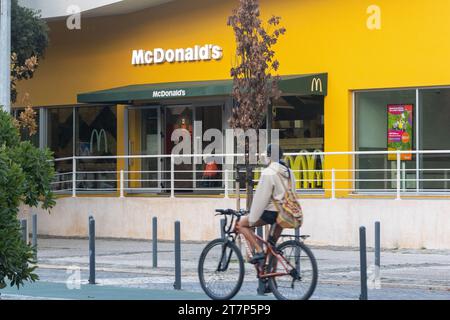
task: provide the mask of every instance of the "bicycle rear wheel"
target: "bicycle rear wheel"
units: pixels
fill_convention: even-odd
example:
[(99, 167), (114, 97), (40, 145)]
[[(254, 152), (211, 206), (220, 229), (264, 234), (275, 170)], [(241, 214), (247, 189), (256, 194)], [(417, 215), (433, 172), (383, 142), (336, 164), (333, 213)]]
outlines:
[(300, 242), (291, 240), (283, 243), (277, 248), (284, 258), (282, 258), (283, 264), (287, 265), (288, 270), (285, 269), (276, 257), (271, 257), (270, 265), (273, 272), (290, 273), (282, 276), (273, 277), (269, 279), (269, 285), (276, 298), (280, 300), (308, 300), (314, 292), (317, 285), (318, 277), (318, 270), (316, 260), (311, 250), (304, 244)]
[(203, 251), (200, 257), (198, 269), (199, 278), (201, 286), (205, 293), (213, 300), (230, 300), (238, 293), (243, 283), (245, 270), (243, 258), (241, 252), (235, 244), (227, 240), (221, 239), (216, 239), (207, 245)]

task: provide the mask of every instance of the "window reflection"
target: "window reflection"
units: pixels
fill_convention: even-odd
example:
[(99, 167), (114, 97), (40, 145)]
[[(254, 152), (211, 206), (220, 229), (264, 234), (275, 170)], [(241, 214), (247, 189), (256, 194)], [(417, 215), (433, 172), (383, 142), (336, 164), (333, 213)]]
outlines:
[[(91, 106), (89, 107), (81, 107), (76, 109), (76, 155), (94, 157), (117, 156), (117, 119), (115, 106)], [(116, 159), (98, 159), (94, 160), (86, 159), (80, 159), (77, 164), (77, 171), (81, 172), (76, 176), (79, 181), (77, 188), (86, 191), (92, 191), (97, 190), (110, 191), (115, 189), (117, 184), (116, 179), (116, 167), (117, 163)]]

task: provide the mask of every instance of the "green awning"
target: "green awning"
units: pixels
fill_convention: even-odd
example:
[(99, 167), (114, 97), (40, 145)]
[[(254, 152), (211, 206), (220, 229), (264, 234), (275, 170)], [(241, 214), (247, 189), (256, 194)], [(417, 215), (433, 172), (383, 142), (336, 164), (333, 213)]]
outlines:
[[(141, 100), (152, 101), (158, 101), (170, 99), (190, 98), (220, 96), (227, 96), (231, 95), (233, 86), (232, 80), (216, 80), (212, 81), (180, 82), (134, 85), (92, 92), (80, 94), (78, 96), (78, 103), (119, 103), (127, 104), (132, 102)], [(327, 96), (327, 73), (317, 74), (282, 76), (279, 85), (280, 89), (284, 95), (292, 95), (301, 96), (310, 95)]]

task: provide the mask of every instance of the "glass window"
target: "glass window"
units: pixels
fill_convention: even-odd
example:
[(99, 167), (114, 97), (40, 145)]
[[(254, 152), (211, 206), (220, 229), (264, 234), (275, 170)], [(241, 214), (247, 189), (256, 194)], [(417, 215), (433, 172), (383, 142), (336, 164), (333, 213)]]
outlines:
[[(428, 89), (419, 91), (420, 103), (420, 148), (423, 150), (450, 150), (450, 89)], [(443, 181), (449, 179), (450, 173), (450, 155), (446, 154), (438, 154), (436, 155), (423, 155), (420, 159), (421, 177), (424, 181), (421, 182), (421, 189), (430, 190), (449, 190), (449, 181)], [(439, 181), (428, 181), (430, 180), (441, 180)]]
[[(356, 108), (355, 112), (356, 118), (356, 151), (387, 151), (388, 147), (388, 105), (413, 105), (413, 115), (412, 119), (415, 119), (416, 105), (415, 107), (416, 95), (416, 90), (397, 90), (395, 91), (384, 91), (362, 92), (356, 93)], [(361, 155), (356, 157), (356, 167), (358, 171), (355, 178), (363, 180), (356, 183), (356, 188), (360, 190), (371, 191), (381, 191), (396, 188), (396, 161), (392, 161), (386, 155)], [(411, 161), (402, 161), (402, 180), (403, 178), (402, 189), (404, 190), (416, 188), (416, 176), (415, 172), (416, 168), (416, 157), (413, 157)], [(415, 122), (410, 124), (413, 128), (413, 149), (415, 149)]]
[(52, 108), (48, 110), (48, 117), (47, 140), (48, 146), (54, 153), (55, 158), (73, 157), (73, 108), (66, 107), (64, 108)]
[[(97, 157), (117, 155), (117, 118), (115, 106), (90, 106), (76, 108), (76, 146), (75, 150), (77, 156), (93, 156)], [(117, 183), (117, 177), (116, 173), (117, 163), (116, 159), (103, 159), (99, 160), (79, 160), (77, 164), (78, 180), (80, 181), (77, 187), (82, 190), (89, 191), (99, 190), (108, 191), (115, 190)]]
[(299, 152), (303, 150), (312, 151), (317, 150), (324, 151), (324, 102), (323, 97), (302, 97), (291, 96), (284, 97), (274, 102), (273, 109), (272, 129), (280, 129), (280, 144), (285, 151), (290, 152)]
[[(47, 146), (54, 154), (54, 159), (64, 158), (73, 156), (73, 107), (63, 107), (61, 108), (49, 108), (47, 111)], [(72, 180), (71, 174), (72, 170), (72, 160), (67, 160), (65, 161), (61, 161), (55, 162), (55, 169), (57, 173), (56, 179), (60, 182), (54, 185), (56, 189), (63, 191), (72, 189), (71, 179)]]
[[(315, 96), (285, 96), (273, 102), (272, 113), (272, 129), (279, 129), (280, 145), (285, 152), (296, 153), (303, 151), (313, 152), (316, 151), (324, 151), (324, 98)], [(294, 157), (289, 157), (289, 163), (296, 176), (297, 184), (297, 189), (323, 189), (323, 157), (317, 156), (306, 156), (301, 155)]]

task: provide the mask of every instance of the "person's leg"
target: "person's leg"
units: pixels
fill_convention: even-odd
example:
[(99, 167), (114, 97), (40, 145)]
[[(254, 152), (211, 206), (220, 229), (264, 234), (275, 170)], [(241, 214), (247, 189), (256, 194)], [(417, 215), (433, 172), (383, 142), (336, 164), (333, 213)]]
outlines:
[(256, 249), (254, 250), (258, 253), (260, 253), (263, 251), (257, 240), (257, 239), (253, 230), (254, 227), (258, 227), (262, 226), (266, 224), (264, 221), (260, 220), (252, 227), (249, 224), (248, 217), (244, 217), (240, 220), (239, 225), (239, 227), (240, 231), (248, 241), (252, 249)]
[(282, 227), (277, 224), (275, 227), (275, 229), (273, 235), (274, 242), (276, 243), (280, 237), (282, 233), (283, 229)]

